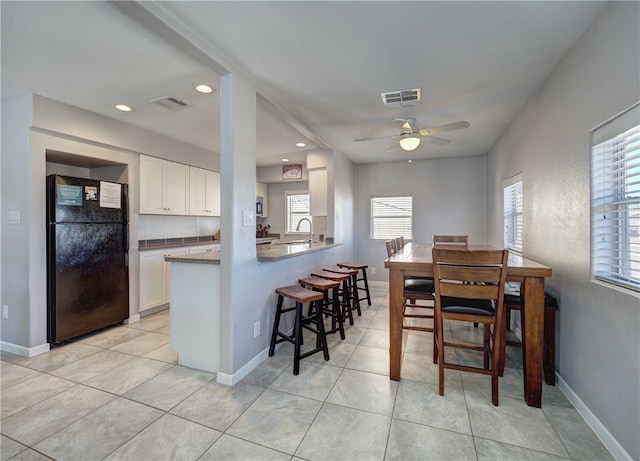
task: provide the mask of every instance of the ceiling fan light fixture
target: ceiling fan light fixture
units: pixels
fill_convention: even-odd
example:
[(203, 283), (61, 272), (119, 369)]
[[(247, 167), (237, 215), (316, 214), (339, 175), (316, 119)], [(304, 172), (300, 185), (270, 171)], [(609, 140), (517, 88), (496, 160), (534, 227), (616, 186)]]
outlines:
[(420, 138), (416, 136), (405, 136), (405, 137), (400, 138), (399, 143), (402, 149), (406, 151), (412, 151), (416, 149), (420, 144)]

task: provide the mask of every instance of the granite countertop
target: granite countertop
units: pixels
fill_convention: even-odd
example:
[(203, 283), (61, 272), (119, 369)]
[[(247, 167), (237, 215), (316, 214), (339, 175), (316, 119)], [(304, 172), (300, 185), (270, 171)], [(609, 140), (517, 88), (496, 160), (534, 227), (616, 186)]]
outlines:
[[(286, 243), (261, 245), (257, 249), (257, 260), (260, 262), (272, 262), (299, 256), (319, 251), (325, 250), (342, 245), (341, 243), (314, 242), (310, 245), (305, 243), (285, 244)], [(209, 252), (190, 255), (185, 255), (169, 256), (165, 257), (165, 261), (170, 262), (208, 264), (220, 264), (220, 252), (215, 250)]]

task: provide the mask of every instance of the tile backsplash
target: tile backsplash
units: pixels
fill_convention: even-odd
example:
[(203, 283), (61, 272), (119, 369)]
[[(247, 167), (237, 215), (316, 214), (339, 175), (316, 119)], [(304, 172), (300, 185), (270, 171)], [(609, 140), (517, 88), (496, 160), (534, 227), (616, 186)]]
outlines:
[(139, 233), (138, 240), (162, 239), (201, 236), (211, 236), (220, 229), (220, 217), (174, 216), (146, 215), (139, 215)]

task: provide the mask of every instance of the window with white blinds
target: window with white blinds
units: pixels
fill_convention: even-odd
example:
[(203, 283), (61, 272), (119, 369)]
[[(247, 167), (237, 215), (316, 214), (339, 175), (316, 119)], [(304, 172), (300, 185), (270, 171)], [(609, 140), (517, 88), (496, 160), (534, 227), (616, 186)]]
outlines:
[(371, 198), (371, 204), (370, 213), (371, 218), (370, 225), (370, 238), (386, 240), (402, 236), (407, 240), (412, 240), (412, 226), (413, 222), (412, 215), (412, 196), (376, 196)]
[[(312, 222), (312, 218), (310, 214), (310, 197), (308, 191), (285, 191), (286, 201), (286, 216), (287, 220), (286, 227), (286, 233), (296, 233), (296, 232), (308, 234), (311, 230), (310, 222), (304, 221), (301, 224), (300, 221), (305, 218)], [(299, 223), (300, 223), (300, 229), (296, 230)]]
[(514, 253), (522, 254), (523, 248), (523, 190), (522, 175), (518, 174), (503, 183), (504, 217), (504, 223), (503, 227), (504, 237), (504, 247)]
[(591, 270), (592, 279), (611, 284), (640, 293), (640, 111), (640, 102), (592, 130), (591, 139)]

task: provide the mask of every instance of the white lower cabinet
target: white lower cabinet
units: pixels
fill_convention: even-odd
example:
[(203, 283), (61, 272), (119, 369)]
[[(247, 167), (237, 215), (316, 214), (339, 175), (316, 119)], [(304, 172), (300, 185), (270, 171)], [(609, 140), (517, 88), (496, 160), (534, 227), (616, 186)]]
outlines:
[(170, 299), (170, 264), (165, 262), (165, 256), (173, 256), (189, 254), (189, 247), (182, 247), (180, 248), (140, 251), (140, 312), (169, 303)]

